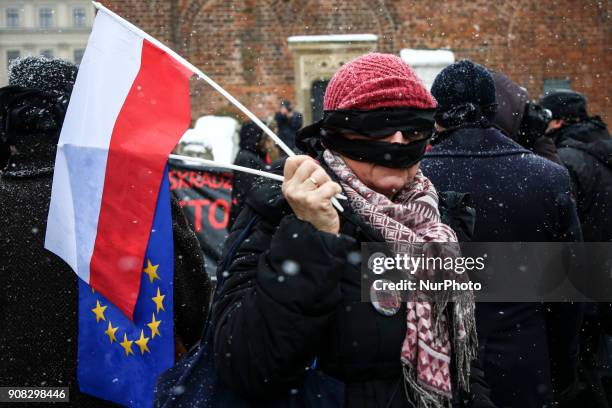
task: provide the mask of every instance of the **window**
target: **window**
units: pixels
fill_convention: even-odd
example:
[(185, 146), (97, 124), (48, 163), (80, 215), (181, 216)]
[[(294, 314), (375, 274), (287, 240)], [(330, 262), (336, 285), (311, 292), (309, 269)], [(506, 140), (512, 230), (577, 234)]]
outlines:
[(75, 49), (73, 52), (74, 58), (74, 62), (76, 65), (80, 65), (81, 62), (84, 54), (84, 49)]
[(15, 8), (7, 8), (6, 11), (6, 27), (11, 28), (18, 28), (19, 26), (19, 10)]
[(546, 79), (544, 80), (543, 89), (543, 93), (545, 94), (550, 91), (561, 89), (571, 89), (571, 84), (569, 79), (565, 78), (566, 79), (562, 79), (556, 78), (558, 79)]
[(40, 27), (43, 28), (51, 28), (53, 25), (53, 15), (54, 13), (52, 8), (44, 7), (39, 9), (39, 13)]
[(43, 49), (42, 51), (41, 49), (40, 55), (41, 55), (47, 58), (51, 59), (54, 57), (54, 53), (52, 49)]
[(84, 8), (74, 8), (73, 11), (73, 26), (77, 28), (82, 28), (86, 26), (86, 13)]
[(8, 67), (12, 61), (20, 57), (20, 55), (21, 55), (19, 50), (9, 50), (6, 52), (7, 64), (7, 69)]

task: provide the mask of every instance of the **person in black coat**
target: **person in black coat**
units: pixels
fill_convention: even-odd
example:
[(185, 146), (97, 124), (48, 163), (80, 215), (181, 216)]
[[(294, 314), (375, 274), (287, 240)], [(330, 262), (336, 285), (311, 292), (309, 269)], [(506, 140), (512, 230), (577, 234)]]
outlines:
[[(438, 102), (435, 118), (437, 134), (432, 148), (425, 156), (422, 166), (423, 171), (440, 191), (450, 189), (470, 193), (476, 212), (476, 219), (473, 241), (479, 242), (552, 241), (578, 240), (581, 236), (575, 205), (571, 198), (569, 176), (564, 168), (531, 152), (505, 136), (492, 125), (496, 110), (495, 86), (490, 74), (484, 67), (467, 60), (462, 60), (444, 69), (436, 78), (432, 86), (432, 93)], [(479, 360), (484, 367), (485, 379), (491, 389), (491, 400), (499, 406), (523, 408), (549, 406), (553, 401), (545, 316), (542, 304), (520, 303), (477, 303), (476, 314), (480, 351)]]
[[(241, 127), (239, 136), (240, 140), (239, 145), (239, 150), (233, 164), (258, 170), (263, 170), (267, 168), (266, 159), (266, 152), (263, 145), (264, 137), (263, 131), (253, 121), (248, 121)], [(242, 208), (249, 191), (256, 185), (262, 182), (261, 177), (249, 173), (234, 171), (232, 190), (232, 205), (228, 225), (228, 230), (231, 228)]]
[[(612, 242), (612, 140), (606, 125), (598, 116), (589, 116), (587, 110), (587, 101), (585, 95), (569, 90), (558, 90), (547, 93), (541, 100), (541, 104), (552, 111), (553, 118), (548, 127), (547, 134), (556, 144), (562, 164), (567, 167), (572, 180), (573, 190), (576, 197), (585, 242)], [(598, 354), (604, 346), (602, 339), (612, 334), (612, 305), (608, 303), (588, 304), (582, 329), (581, 366), (580, 372), (587, 391), (574, 396), (574, 402), (583, 406), (608, 407), (612, 405), (612, 394), (609, 390), (606, 395), (601, 379), (603, 371), (600, 366)]]
[[(0, 324), (2, 331), (0, 343), (0, 386), (55, 386), (69, 387), (70, 401), (66, 406), (83, 407), (107, 407), (116, 405), (79, 392), (77, 381), (78, 292), (78, 276), (63, 260), (44, 249), (45, 230), (50, 200), (57, 142), (77, 69), (73, 64), (62, 60), (27, 57), (12, 67), (9, 86), (0, 89), (0, 128), (4, 130), (14, 153), (0, 175)], [(177, 351), (191, 347), (199, 341), (208, 309), (211, 284), (206, 272), (195, 234), (191, 231), (178, 203), (175, 199), (172, 203), (172, 216), (174, 247), (174, 317)]]
[(548, 127), (547, 134), (556, 144), (562, 162), (569, 171), (577, 200), (578, 212), (581, 221), (585, 241), (592, 242), (607, 242), (612, 241), (612, 139), (605, 123), (597, 116), (590, 117), (587, 113), (586, 98), (577, 92), (564, 90), (549, 93), (541, 99), (542, 106), (552, 111), (553, 118)]
[(303, 117), (301, 113), (292, 110), (291, 102), (287, 100), (282, 100), (280, 106), (280, 110), (276, 113), (274, 118), (277, 124), (278, 134), (282, 141), (292, 150), (296, 147), (296, 132), (303, 126)]
[[(442, 407), (450, 403), (450, 388), (457, 396), (467, 380), (470, 357), (475, 353), (472, 300), (456, 302), (465, 313), (441, 325), (441, 333), (447, 332), (458, 342), (436, 356), (444, 360), (426, 376), (428, 353), (405, 336), (416, 327), (412, 322), (414, 305), (396, 301), (386, 307), (361, 300), (360, 244), (364, 242), (402, 242), (408, 229), (412, 230), (416, 239), (431, 239), (442, 242), (456, 239), (453, 231), (438, 218), (438, 199), (430, 183), (420, 173), (418, 166), (431, 133), (433, 99), (411, 69), (398, 57), (386, 54), (368, 54), (344, 65), (331, 81), (325, 95), (325, 115), (323, 120), (301, 130), (298, 136), (298, 147), (310, 155), (289, 157), (283, 165), (285, 183), (269, 181), (251, 191), (225, 245), (224, 255), (238, 245), (227, 270), (218, 270), (226, 279), (218, 289), (217, 301), (213, 306), (215, 368), (222, 380), (232, 389), (250, 402), (267, 406), (289, 396), (304, 398), (318, 406), (377, 407)], [(463, 406), (493, 407), (477, 369), (471, 372), (472, 393), (456, 401)], [(427, 216), (419, 217), (418, 206), (409, 211), (401, 204), (405, 193), (419, 188), (423, 199), (427, 197)], [(419, 218), (417, 223), (394, 221), (375, 207), (378, 202), (384, 203), (390, 214)], [(329, 200), (342, 190), (349, 200), (340, 201), (344, 210), (338, 213)], [(423, 366), (418, 368), (408, 355), (418, 347)], [(313, 377), (323, 379), (328, 386), (307, 387)], [(437, 334), (428, 335), (425, 323), (422, 327), (424, 339), (440, 339)], [(456, 337), (456, 325), (466, 328), (464, 335)], [(253, 226), (242, 240), (237, 240), (252, 221)], [(427, 384), (434, 377), (441, 381)], [(348, 111), (353, 117), (345, 120)], [(389, 241), (389, 234), (398, 234)]]

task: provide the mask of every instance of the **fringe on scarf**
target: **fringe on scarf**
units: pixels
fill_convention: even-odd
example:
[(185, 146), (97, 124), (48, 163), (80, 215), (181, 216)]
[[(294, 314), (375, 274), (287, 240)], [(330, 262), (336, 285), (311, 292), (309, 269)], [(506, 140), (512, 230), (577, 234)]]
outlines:
[[(453, 349), (451, 355), (454, 356), (455, 380), (457, 387), (468, 393), (471, 362), (477, 358), (478, 346), (475, 319), (475, 306), (473, 293), (467, 292), (452, 301), (448, 298), (433, 304), (432, 312), (434, 316), (434, 330), (437, 335), (441, 335), (445, 321), (439, 317), (445, 314), (452, 329), (452, 341)], [(417, 408), (452, 408), (452, 395), (443, 395), (439, 391), (419, 382), (417, 375), (416, 368), (409, 362), (402, 360), (404, 381), (404, 388), (407, 399)], [(448, 307), (454, 308), (451, 312)]]

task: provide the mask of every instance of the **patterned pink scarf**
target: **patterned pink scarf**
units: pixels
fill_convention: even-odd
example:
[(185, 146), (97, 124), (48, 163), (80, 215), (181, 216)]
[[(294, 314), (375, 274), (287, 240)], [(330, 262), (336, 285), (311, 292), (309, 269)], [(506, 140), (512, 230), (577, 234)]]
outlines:
[[(444, 302), (432, 304), (428, 301), (407, 301), (407, 330), (401, 352), (401, 359), (404, 369), (408, 397), (419, 407), (439, 407), (450, 406), (452, 393), (451, 384), (451, 351), (455, 358), (457, 374), (456, 383), (462, 388), (467, 389), (470, 363), (476, 354), (476, 342), (473, 295), (469, 293), (455, 300), (452, 304)], [(393, 201), (363, 184), (340, 157), (326, 149), (323, 156), (325, 161), (338, 177), (353, 210), (367, 223), (382, 234), (386, 242), (391, 243), (395, 250), (412, 243), (427, 242), (457, 242), (456, 235), (452, 229), (440, 221), (437, 192), (429, 180), (419, 171), (413, 180), (397, 193)], [(453, 331), (453, 345), (451, 341), (450, 330)]]

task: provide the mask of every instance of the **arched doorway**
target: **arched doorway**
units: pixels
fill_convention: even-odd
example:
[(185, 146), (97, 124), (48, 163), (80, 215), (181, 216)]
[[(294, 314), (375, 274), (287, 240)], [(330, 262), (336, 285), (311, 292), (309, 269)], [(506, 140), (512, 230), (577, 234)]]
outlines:
[(315, 122), (323, 118), (323, 103), (325, 91), (330, 80), (317, 80), (312, 83), (311, 92), (311, 114), (312, 122)]

